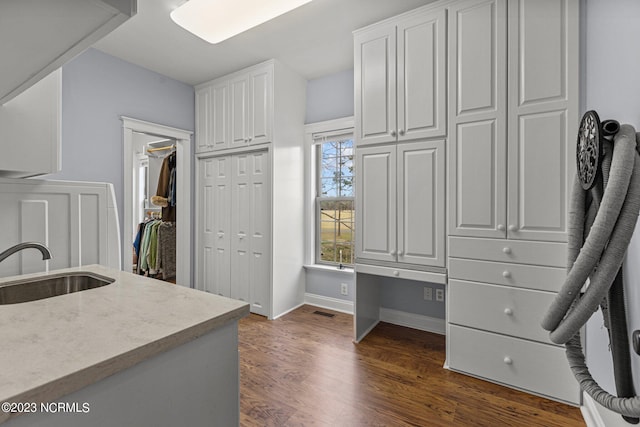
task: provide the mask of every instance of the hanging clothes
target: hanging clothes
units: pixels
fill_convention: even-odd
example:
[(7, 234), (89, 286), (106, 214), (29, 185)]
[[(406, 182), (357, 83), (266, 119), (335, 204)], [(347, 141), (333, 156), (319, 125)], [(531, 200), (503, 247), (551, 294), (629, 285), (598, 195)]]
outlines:
[(164, 158), (161, 168), (157, 186), (156, 195), (151, 198), (152, 203), (158, 206), (162, 207), (162, 221), (174, 222), (176, 219), (175, 199), (176, 195), (175, 187), (176, 177), (176, 153), (174, 152)]

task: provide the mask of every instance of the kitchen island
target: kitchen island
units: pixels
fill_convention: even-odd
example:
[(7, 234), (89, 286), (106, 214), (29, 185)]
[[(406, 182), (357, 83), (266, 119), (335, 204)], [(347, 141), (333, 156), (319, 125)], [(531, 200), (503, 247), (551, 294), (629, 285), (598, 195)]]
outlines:
[[(238, 301), (96, 265), (60, 270), (55, 272), (86, 272), (116, 279), (113, 283), (93, 289), (22, 303), (0, 305), (0, 402), (9, 402), (15, 412), (8, 412), (6, 403), (0, 412), (0, 423), (3, 427), (40, 426), (177, 426), (230, 426), (239, 424), (239, 399), (238, 320), (249, 313), (249, 304)], [(48, 275), (34, 274), (1, 279), (0, 286), (14, 280)]]

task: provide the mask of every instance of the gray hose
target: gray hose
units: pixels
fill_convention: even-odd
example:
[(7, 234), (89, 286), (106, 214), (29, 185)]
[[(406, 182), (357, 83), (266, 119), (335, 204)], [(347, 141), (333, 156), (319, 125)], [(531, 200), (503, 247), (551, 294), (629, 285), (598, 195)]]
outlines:
[[(591, 201), (590, 212), (585, 213), (587, 201), (586, 193), (577, 179), (572, 192), (570, 211), (568, 254), (569, 269), (566, 281), (542, 322), (544, 328), (551, 331), (550, 337), (553, 342), (566, 344), (566, 353), (571, 368), (582, 389), (602, 405), (627, 417), (640, 417), (640, 397), (616, 397), (603, 390), (593, 379), (586, 365), (581, 346), (579, 331), (602, 301), (607, 301), (604, 308), (609, 310), (607, 296), (612, 283), (617, 276), (640, 212), (640, 155), (638, 157), (635, 130), (630, 126), (624, 124), (615, 138), (615, 148), (612, 156), (606, 156), (603, 165), (604, 192), (599, 209), (597, 200)], [(618, 353), (628, 350), (628, 342), (625, 346), (618, 340), (611, 340)], [(588, 276), (591, 282), (584, 294), (580, 297), (580, 291)], [(617, 307), (623, 295), (615, 295)], [(613, 319), (621, 313), (606, 313)], [(611, 166), (605, 160), (612, 157)], [(593, 209), (598, 209), (594, 219)]]
[[(584, 325), (605, 297), (612, 282), (621, 264), (634, 228), (640, 208), (640, 163), (636, 162), (636, 153), (635, 130), (630, 125), (623, 125), (616, 136), (608, 185), (608, 191), (604, 193), (601, 206), (590, 231), (582, 246), (585, 202), (586, 197), (577, 180), (572, 194), (569, 233), (569, 271), (565, 282), (542, 320), (542, 327), (550, 332), (550, 338), (553, 343), (564, 344)], [(582, 287), (591, 274), (590, 285), (584, 295), (576, 302)], [(593, 272), (597, 264), (598, 268)]]

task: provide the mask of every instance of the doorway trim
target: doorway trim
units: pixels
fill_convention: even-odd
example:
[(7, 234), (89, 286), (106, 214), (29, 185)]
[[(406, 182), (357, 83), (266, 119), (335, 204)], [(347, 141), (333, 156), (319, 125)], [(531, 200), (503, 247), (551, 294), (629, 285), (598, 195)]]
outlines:
[[(188, 287), (193, 287), (191, 281), (191, 142), (193, 132), (128, 117), (120, 116), (123, 123), (124, 181), (124, 222), (123, 255), (125, 259), (131, 252), (127, 242), (132, 240), (126, 236), (134, 227), (133, 209), (134, 195), (133, 189), (134, 159), (133, 134), (137, 132), (172, 138), (176, 140), (177, 163), (176, 199), (176, 216), (178, 220), (176, 224), (176, 283)], [(132, 263), (123, 261), (123, 269), (130, 268)]]

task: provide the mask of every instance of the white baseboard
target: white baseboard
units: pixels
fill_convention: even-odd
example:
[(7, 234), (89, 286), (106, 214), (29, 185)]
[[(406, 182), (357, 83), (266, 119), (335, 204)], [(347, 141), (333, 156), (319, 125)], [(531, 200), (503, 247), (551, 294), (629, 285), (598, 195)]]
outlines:
[(622, 418), (622, 416), (605, 408), (599, 404), (589, 395), (583, 392), (583, 406), (580, 408), (587, 427), (626, 427), (631, 425)]
[(380, 308), (380, 320), (385, 322), (433, 333), (444, 335), (446, 332), (445, 319), (435, 318), (427, 316), (411, 313), (385, 308)]
[(274, 320), (283, 316), (299, 308), (304, 305), (305, 305), (305, 302), (304, 302), (295, 306), (290, 309), (283, 312), (275, 316), (274, 316), (269, 320)]
[(354, 305), (352, 301), (350, 301), (314, 294), (309, 293), (305, 293), (305, 297), (304, 302), (309, 305), (332, 310), (348, 314), (354, 314)]

